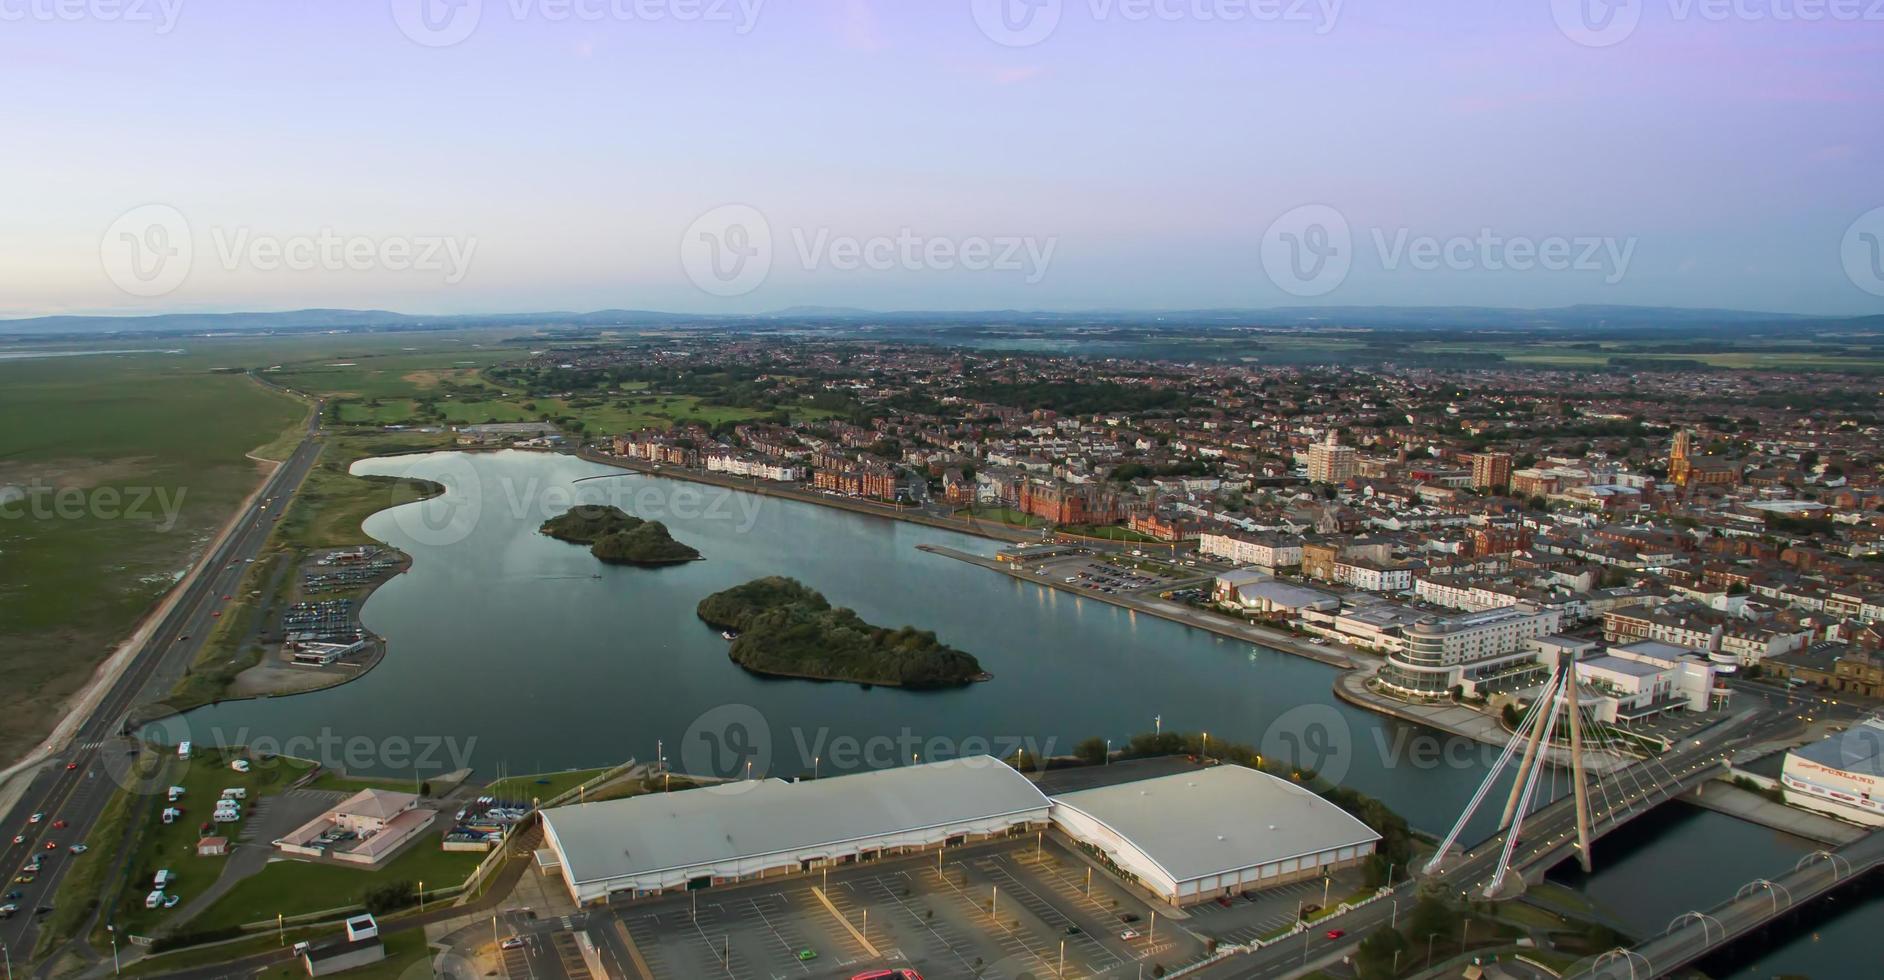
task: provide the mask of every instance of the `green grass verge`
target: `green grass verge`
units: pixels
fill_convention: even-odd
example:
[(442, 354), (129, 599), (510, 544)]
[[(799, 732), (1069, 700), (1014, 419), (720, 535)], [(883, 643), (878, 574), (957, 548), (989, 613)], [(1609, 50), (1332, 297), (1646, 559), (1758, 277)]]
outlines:
[(483, 791), (483, 795), (493, 795), (506, 800), (519, 801), (532, 799), (546, 801), (571, 790), (607, 771), (607, 767), (551, 773), (508, 777), (489, 784)]
[(368, 789), (375, 789), (406, 793), (416, 793), (421, 786), (409, 779), (401, 778), (354, 777), (328, 770), (323, 772), (307, 787), (312, 790), (354, 793)]

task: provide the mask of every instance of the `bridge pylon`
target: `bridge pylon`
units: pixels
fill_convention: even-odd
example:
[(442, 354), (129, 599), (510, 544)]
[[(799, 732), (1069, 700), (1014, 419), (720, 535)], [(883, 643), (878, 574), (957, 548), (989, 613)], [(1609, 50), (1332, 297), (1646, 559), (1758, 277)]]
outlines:
[(1518, 765), (1499, 822), (1502, 839), (1493, 838), (1500, 849), (1495, 869), (1482, 895), (1491, 900), (1506, 900), (1522, 894), (1525, 888), (1521, 874), (1512, 874), (1512, 859), (1524, 835), (1526, 819), (1534, 812), (1533, 802), (1543, 774), (1557, 745), (1559, 725), (1565, 728), (1578, 845), (1577, 856), (1585, 872), (1591, 871), (1591, 818), (1584, 738), (1584, 713), (1579, 701), (1576, 665), (1580, 653), (1589, 643), (1566, 639), (1546, 641), (1546, 656), (1554, 656), (1550, 676), (1518, 723), (1500, 755), (1452, 829), (1423, 870), (1428, 875), (1443, 873), (1462, 859), (1456, 850), (1458, 839), (1515, 757)]

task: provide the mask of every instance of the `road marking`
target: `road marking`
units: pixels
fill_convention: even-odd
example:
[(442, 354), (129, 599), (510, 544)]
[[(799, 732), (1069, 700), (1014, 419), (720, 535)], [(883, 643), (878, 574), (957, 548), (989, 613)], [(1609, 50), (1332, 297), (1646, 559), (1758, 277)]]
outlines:
[(873, 957), (882, 957), (880, 951), (842, 915), (820, 887), (814, 885), (810, 891), (826, 908), (830, 913), (867, 951)]

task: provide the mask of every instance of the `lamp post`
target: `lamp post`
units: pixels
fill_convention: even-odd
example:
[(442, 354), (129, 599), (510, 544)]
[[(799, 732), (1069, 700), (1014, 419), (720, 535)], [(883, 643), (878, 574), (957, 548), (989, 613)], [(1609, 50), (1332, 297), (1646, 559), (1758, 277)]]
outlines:
[(419, 898), (419, 910), (422, 914), (425, 905), (424, 888), (424, 882), (421, 880), (417, 882)]
[(818, 780), (820, 770), (821, 756), (814, 756), (814, 781)]
[(1161, 736), (1162, 730), (1162, 715), (1154, 715), (1155, 734)]
[(1109, 765), (1112, 752), (1112, 743), (1111, 739), (1106, 739), (1106, 752), (1104, 762), (1105, 765)]
[(5, 966), (6, 980), (12, 980), (10, 961), (10, 951), (5, 943), (0, 943), (0, 957), (4, 957)]
[(1433, 943), (1438, 933), (1429, 933), (1428, 953), (1426, 966), (1430, 970), (1433, 953)]
[(278, 936), (278, 944), (285, 946), (285, 934), (284, 915), (278, 912), (277, 916)]
[[(115, 925), (107, 925), (107, 930), (111, 941), (113, 956), (114, 972), (114, 976), (121, 976), (121, 971), (115, 929)], [(10, 953), (9, 955), (9, 971), (10, 969)]]

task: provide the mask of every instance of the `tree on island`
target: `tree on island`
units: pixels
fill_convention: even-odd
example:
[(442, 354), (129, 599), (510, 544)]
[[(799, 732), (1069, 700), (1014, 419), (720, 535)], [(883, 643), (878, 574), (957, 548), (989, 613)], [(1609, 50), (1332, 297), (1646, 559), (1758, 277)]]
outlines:
[(843, 681), (918, 689), (960, 686), (987, 677), (974, 656), (941, 643), (932, 632), (907, 627), (890, 630), (865, 622), (852, 610), (832, 607), (822, 595), (792, 579), (775, 577), (757, 580), (708, 597), (699, 604), (696, 614), (711, 626), (738, 633), (729, 649), (729, 658), (747, 670), (768, 676)]
[(607, 564), (651, 566), (684, 563), (702, 558), (698, 551), (673, 539), (663, 523), (644, 521), (613, 507), (584, 504), (542, 525), (542, 533), (566, 542), (590, 545), (592, 555)]

